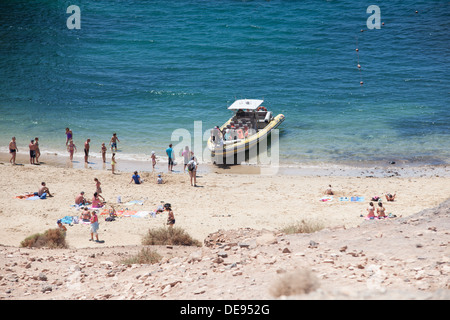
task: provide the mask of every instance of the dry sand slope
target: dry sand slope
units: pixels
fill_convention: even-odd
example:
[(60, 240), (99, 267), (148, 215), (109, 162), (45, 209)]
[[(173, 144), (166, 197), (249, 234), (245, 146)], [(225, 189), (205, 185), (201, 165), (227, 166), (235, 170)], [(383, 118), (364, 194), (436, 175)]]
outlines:
[[(262, 300), (278, 298), (317, 299), (449, 299), (449, 221), (448, 177), (374, 178), (237, 175), (210, 173), (199, 177), (199, 188), (191, 188), (186, 174), (164, 174), (167, 183), (163, 185), (153, 183), (155, 175), (144, 172), (144, 185), (127, 184), (132, 177), (127, 172), (114, 176), (108, 171), (23, 166), (14, 168), (0, 165), (0, 174), (5, 178), (0, 191), (4, 196), (1, 201), (0, 252), (0, 299), (251, 299)], [(172, 203), (178, 226), (206, 244), (202, 247), (155, 247), (163, 257), (162, 263), (150, 265), (123, 265), (121, 260), (140, 251), (142, 237), (148, 229), (164, 225), (166, 216), (160, 215), (155, 218), (122, 218), (111, 223), (100, 220), (100, 236), (105, 242), (101, 244), (89, 242), (89, 229), (82, 225), (68, 226), (67, 238), (70, 249), (31, 249), (19, 248), (20, 241), (31, 234), (55, 227), (56, 219), (78, 213), (71, 205), (76, 194), (82, 189), (88, 194), (95, 192), (94, 176), (100, 179), (105, 199), (113, 203), (119, 194), (124, 201), (141, 199), (145, 202), (135, 210), (152, 210), (162, 201)], [(393, 203), (385, 203), (388, 211), (398, 215), (395, 219), (367, 221), (359, 216), (364, 213), (368, 201), (361, 203), (339, 202), (336, 197), (358, 195), (367, 198), (388, 191), (397, 191), (398, 199)], [(321, 223), (326, 229), (310, 234), (285, 235), (279, 232), (281, 227), (304, 220)], [(16, 199), (15, 195), (36, 189), (41, 181), (46, 181), (55, 197), (44, 200), (29, 201)], [(321, 202), (322, 192), (330, 182), (337, 193), (332, 202)]]

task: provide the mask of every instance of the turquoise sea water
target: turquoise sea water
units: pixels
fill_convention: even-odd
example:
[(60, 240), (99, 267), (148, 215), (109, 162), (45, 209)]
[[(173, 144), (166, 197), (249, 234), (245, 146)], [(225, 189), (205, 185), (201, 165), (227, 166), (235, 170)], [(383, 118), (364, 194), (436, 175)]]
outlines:
[[(65, 154), (65, 127), (71, 127), (80, 154), (85, 138), (90, 138), (92, 151), (99, 151), (101, 142), (108, 143), (113, 132), (117, 132), (121, 157), (139, 158), (153, 151), (162, 156), (176, 129), (185, 129), (194, 136), (194, 121), (201, 122), (203, 131), (223, 123), (231, 115), (226, 108), (237, 98), (265, 99), (264, 105), (276, 114), (283, 113), (287, 118), (280, 128), (280, 162), (285, 163), (355, 163), (402, 161), (430, 164), (450, 163), (449, 57), (450, 53), (450, 4), (446, 1), (278, 1), (202, 1), (198, 0), (162, 1), (55, 1), (7, 1), (0, 2), (0, 151), (5, 151), (12, 135), (16, 136), (20, 151), (26, 151), (29, 140), (39, 136), (41, 149)], [(81, 29), (69, 29), (65, 23), (71, 14), (66, 13), (67, 6), (74, 4), (80, 7)], [(369, 30), (366, 23), (371, 14), (366, 12), (367, 6), (379, 5), (382, 28)]]

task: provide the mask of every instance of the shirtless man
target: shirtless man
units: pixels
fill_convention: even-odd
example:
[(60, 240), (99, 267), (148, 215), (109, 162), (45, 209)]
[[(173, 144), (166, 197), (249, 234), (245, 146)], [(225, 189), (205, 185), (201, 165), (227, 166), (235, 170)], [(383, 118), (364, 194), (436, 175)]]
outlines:
[(76, 196), (75, 200), (75, 204), (79, 205), (82, 204), (84, 205), (86, 202), (86, 200), (84, 196), (84, 192), (82, 192), (84, 191), (80, 192), (80, 194)]
[(16, 143), (16, 138), (14, 137), (12, 137), (12, 139), (9, 144), (9, 151), (11, 155), (10, 163), (14, 165), (15, 165), (16, 155), (16, 154), (18, 151), (18, 149)]
[(52, 196), (49, 191), (48, 186), (47, 188), (45, 182), (42, 182), (37, 194), (39, 197), (43, 197), (42, 196), (45, 192), (49, 197), (53, 197)]
[(120, 141), (117, 136), (116, 133), (113, 133), (113, 137), (112, 135), (110, 142), (111, 150), (112, 152), (114, 147), (115, 150), (113, 151), (117, 151), (117, 142), (121, 142)]
[(90, 139), (87, 139), (84, 145), (85, 158), (85, 162), (88, 163), (89, 147), (90, 147), (89, 142), (90, 144)]
[(36, 154), (36, 145), (34, 144), (34, 140), (31, 140), (30, 145), (29, 143), (30, 160), (30, 164), (35, 164)]

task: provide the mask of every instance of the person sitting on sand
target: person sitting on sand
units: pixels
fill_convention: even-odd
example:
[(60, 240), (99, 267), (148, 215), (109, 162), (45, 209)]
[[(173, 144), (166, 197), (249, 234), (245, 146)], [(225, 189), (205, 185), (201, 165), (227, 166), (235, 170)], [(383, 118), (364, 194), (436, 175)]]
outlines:
[(139, 172), (135, 171), (130, 182), (131, 184), (134, 180), (135, 184), (141, 184), (143, 182), (138, 174), (138, 173)]
[(82, 205), (86, 204), (86, 200), (84, 196), (84, 191), (81, 191), (79, 195), (76, 196), (75, 200), (75, 204), (78, 205)]
[(158, 175), (157, 184), (164, 184), (164, 182), (161, 176), (162, 175)]
[(47, 196), (52, 197), (49, 190), (44, 181), (43, 183), (42, 181), (41, 186), (38, 191), (38, 192), (34, 194), (37, 195), (42, 199), (45, 199), (46, 197)]
[(388, 193), (384, 196), (386, 196), (386, 200), (388, 201), (392, 201), (390, 202), (394, 201), (396, 194), (393, 195), (389, 193)]
[(371, 219), (375, 218), (375, 214), (374, 212), (375, 210), (373, 202), (370, 202), (369, 207), (367, 209), (368, 213), (367, 217)]
[(82, 212), (80, 216), (80, 219), (84, 222), (90, 222), (91, 215), (90, 212), (87, 207), (85, 207)]
[[(92, 201), (92, 208), (100, 208), (104, 206), (104, 202), (105, 202), (103, 197), (96, 192), (95, 191)], [(102, 198), (103, 201), (102, 201), (98, 198)]]
[(380, 201), (379, 200), (378, 205), (377, 212), (378, 218), (386, 218), (385, 212), (385, 208), (383, 206), (382, 202)]
[(57, 225), (59, 230), (65, 235), (67, 230), (67, 228), (62, 224), (61, 220), (57, 220)]
[(325, 190), (325, 194), (328, 195), (334, 195), (334, 194), (331, 188), (331, 185), (329, 185), (329, 187)]

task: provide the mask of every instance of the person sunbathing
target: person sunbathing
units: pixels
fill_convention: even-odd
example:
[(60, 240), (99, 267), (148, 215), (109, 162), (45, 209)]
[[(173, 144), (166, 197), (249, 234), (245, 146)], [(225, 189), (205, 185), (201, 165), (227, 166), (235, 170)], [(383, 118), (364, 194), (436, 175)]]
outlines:
[(394, 201), (396, 194), (393, 195), (389, 193), (388, 193), (384, 196), (386, 196), (386, 200), (389, 201)]
[(84, 196), (84, 192), (82, 192), (84, 191), (80, 192), (80, 194), (76, 196), (75, 200), (75, 204), (79, 205), (82, 204), (86, 204), (86, 200)]
[(87, 207), (85, 207), (82, 212), (80, 216), (80, 219), (84, 222), (90, 222), (91, 215), (90, 212)]

